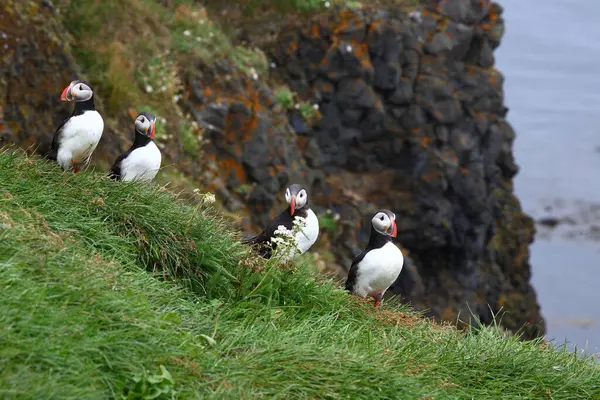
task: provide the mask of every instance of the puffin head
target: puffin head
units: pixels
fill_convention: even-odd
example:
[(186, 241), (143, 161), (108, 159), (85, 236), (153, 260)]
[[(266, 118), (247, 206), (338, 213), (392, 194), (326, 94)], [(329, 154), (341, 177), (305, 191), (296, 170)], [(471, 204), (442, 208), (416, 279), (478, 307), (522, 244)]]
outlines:
[(301, 185), (297, 184), (292, 184), (286, 189), (285, 196), (286, 201), (289, 205), (290, 215), (294, 215), (295, 211), (305, 206), (308, 202), (308, 196), (306, 191)]
[(394, 213), (388, 210), (383, 209), (377, 212), (372, 219), (372, 225), (375, 230), (380, 234), (392, 237), (396, 237), (397, 233), (397, 228), (395, 220), (396, 218)]
[(93, 90), (88, 82), (81, 80), (73, 80), (63, 91), (61, 95), (61, 100), (70, 102), (71, 101), (81, 102), (86, 101), (92, 98), (94, 93)]
[(155, 134), (155, 129), (156, 117), (152, 114), (145, 112), (141, 112), (137, 117), (135, 121), (135, 128), (137, 132), (154, 140)]

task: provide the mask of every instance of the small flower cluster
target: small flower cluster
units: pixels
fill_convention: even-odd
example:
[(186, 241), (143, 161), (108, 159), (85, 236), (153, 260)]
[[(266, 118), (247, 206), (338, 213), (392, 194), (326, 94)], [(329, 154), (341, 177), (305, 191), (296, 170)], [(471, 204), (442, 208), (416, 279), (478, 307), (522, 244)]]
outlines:
[(275, 251), (275, 255), (279, 257), (284, 261), (288, 261), (294, 258), (295, 255), (299, 253), (296, 240), (296, 235), (304, 230), (307, 224), (306, 218), (295, 216), (293, 223), (293, 227), (291, 230), (282, 225), (280, 225), (274, 233), (274, 237), (271, 238), (271, 243), (276, 245)]
[(307, 226), (307, 221), (305, 218), (298, 216), (296, 216), (293, 222), (294, 226), (299, 228), (299, 230), (301, 230)]
[(279, 225), (277, 229), (274, 233), (274, 237), (270, 238), (272, 243), (277, 245), (278, 248), (286, 246), (293, 238), (293, 231), (289, 230), (283, 225)]
[(137, 72), (142, 87), (147, 94), (159, 93), (170, 94), (174, 93), (177, 89), (180, 82), (171, 56), (169, 51), (166, 51), (155, 56), (148, 61), (147, 65), (143, 65)]
[(201, 194), (199, 188), (198, 190), (197, 188), (193, 190), (193, 193), (198, 196), (201, 200), (203, 204), (211, 204), (215, 203), (216, 199), (215, 195), (212, 193), (207, 193)]

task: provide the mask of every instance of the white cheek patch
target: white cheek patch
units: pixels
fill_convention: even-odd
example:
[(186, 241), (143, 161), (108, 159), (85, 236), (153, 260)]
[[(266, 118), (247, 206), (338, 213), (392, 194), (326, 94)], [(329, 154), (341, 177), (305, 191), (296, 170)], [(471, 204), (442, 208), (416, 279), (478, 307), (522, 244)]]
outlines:
[(307, 196), (306, 191), (302, 190), (297, 197), (297, 201), (298, 207), (302, 207), (306, 204), (307, 200)]
[[(386, 225), (389, 225), (389, 218), (385, 215), (384, 215), (380, 213), (373, 218), (372, 223), (375, 229), (378, 231), (383, 233), (385, 231)], [(381, 219), (382, 215), (384, 217), (383, 222)]]

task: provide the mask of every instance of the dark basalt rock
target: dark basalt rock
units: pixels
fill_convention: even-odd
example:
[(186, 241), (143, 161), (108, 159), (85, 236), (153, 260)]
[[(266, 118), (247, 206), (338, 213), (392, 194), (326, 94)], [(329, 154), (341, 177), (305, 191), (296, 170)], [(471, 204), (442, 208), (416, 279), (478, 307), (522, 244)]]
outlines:
[[(203, 147), (203, 174), (201, 180), (206, 188), (219, 194), (229, 209), (239, 211), (248, 211), (250, 218), (245, 221), (245, 226), (264, 226), (277, 210), (276, 203), (286, 185), (292, 180), (299, 180), (311, 184), (318, 174), (312, 173), (306, 165), (306, 160), (314, 169), (322, 165), (322, 156), (314, 144), (307, 146), (304, 160), (296, 142), (298, 135), (311, 133), (309, 128), (298, 112), (291, 112), (275, 107), (275, 98), (269, 87), (262, 82), (254, 80), (227, 64), (210, 66), (200, 65), (186, 82), (190, 96), (181, 102), (204, 130), (203, 136), (207, 143)], [(203, 88), (196, 87), (201, 81)], [(202, 102), (196, 101), (201, 96)]]
[[(434, 317), (449, 320), (474, 312), (482, 321), (491, 321), (490, 309), (494, 312), (502, 309), (512, 316), (502, 324), (515, 331), (525, 325), (525, 337), (532, 337), (545, 332), (534, 291), (529, 282), (530, 268), (526, 254), (533, 234), (532, 220), (522, 212), (512, 191), (510, 180), (518, 170), (511, 151), (514, 133), (505, 119), (501, 74), (493, 68), (493, 50), (499, 44), (504, 28), (500, 7), (487, 0), (426, 0), (418, 23), (404, 16), (372, 10), (343, 11), (309, 22), (319, 27), (311, 32), (320, 33), (319, 43), (328, 45), (319, 64), (319, 79), (304, 81), (317, 61), (283, 51), (289, 43), (276, 44), (271, 54), (282, 67), (277, 72), (291, 88), (310, 84), (320, 102), (322, 121), (313, 127), (310, 158), (319, 160), (330, 195), (323, 195), (312, 202), (318, 205), (344, 207), (343, 221), (360, 221), (364, 229), (357, 231), (355, 222), (342, 227), (331, 248), (340, 263), (347, 268), (353, 255), (367, 241), (368, 214), (384, 205), (394, 210), (398, 219), (398, 242), (409, 256), (403, 273), (391, 289)], [(304, 72), (293, 74), (287, 72), (291, 63)], [(295, 32), (307, 31), (307, 27), (299, 23)], [(305, 42), (301, 39), (293, 48), (302, 48)]]

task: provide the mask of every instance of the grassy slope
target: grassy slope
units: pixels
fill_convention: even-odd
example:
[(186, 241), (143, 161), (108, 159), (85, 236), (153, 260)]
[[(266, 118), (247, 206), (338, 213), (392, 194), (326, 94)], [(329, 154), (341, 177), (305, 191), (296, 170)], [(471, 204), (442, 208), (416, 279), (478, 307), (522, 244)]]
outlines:
[[(208, 208), (186, 206), (163, 189), (107, 181), (100, 175), (88, 172), (78, 176), (63, 173), (44, 162), (5, 152), (0, 157), (0, 374), (0, 396), (26, 398), (104, 398), (141, 393), (163, 390), (166, 396), (220, 398), (486, 398), (591, 398), (600, 396), (600, 371), (596, 365), (565, 352), (548, 349), (539, 342), (521, 342), (489, 328), (466, 334), (421, 320), (390, 306), (377, 311), (324, 281), (319, 282), (308, 263), (285, 269), (273, 264), (264, 266), (244, 252), (224, 222)], [(160, 365), (164, 366), (175, 382), (160, 376)]]

